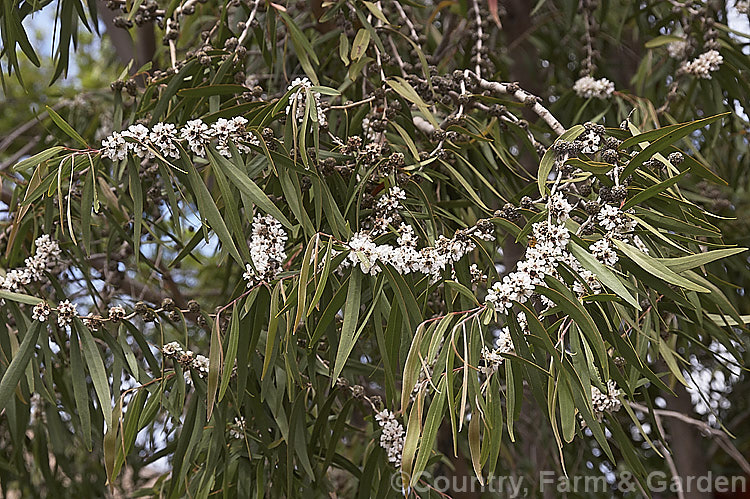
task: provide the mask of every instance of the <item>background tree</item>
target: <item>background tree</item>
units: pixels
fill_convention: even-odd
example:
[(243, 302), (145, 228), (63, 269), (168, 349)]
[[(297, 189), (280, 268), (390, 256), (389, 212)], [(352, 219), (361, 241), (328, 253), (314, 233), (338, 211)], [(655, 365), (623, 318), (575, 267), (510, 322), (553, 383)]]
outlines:
[[(539, 488), (539, 472), (604, 475), (611, 487), (622, 486), (618, 472), (633, 473), (626, 496), (647, 487), (647, 472), (749, 474), (746, 396), (746, 254), (748, 49), (747, 2), (510, 1), (429, 3), (399, 2), (146, 2), (58, 0), (51, 55), (29, 40), (27, 19), (50, 2), (6, 2), (0, 11), (4, 104), (0, 156), (3, 204), (0, 354), (0, 483), (5, 494), (48, 495), (127, 493), (173, 496), (244, 495), (438, 496), (433, 476), (523, 475), (532, 494), (559, 495)], [(94, 49), (85, 30), (98, 32), (100, 17), (112, 42)]]

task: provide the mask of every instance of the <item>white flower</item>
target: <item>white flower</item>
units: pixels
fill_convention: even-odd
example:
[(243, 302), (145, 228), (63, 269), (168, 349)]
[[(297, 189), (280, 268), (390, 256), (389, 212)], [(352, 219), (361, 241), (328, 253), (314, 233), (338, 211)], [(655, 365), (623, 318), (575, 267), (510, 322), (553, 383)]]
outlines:
[(528, 334), (529, 333), (528, 322), (526, 315), (523, 311), (518, 312), (518, 313), (516, 317), (519, 324), (521, 330), (524, 334)]
[(483, 273), (483, 271), (475, 264), (471, 264), (469, 269), (471, 277), (472, 283), (477, 283), (485, 281), (487, 279), (487, 275)]
[(481, 352), (481, 357), (485, 365), (480, 368), (484, 374), (489, 376), (497, 371), (504, 360), (504, 357), (500, 354), (505, 354), (514, 352), (514, 348), (510, 332), (508, 327), (504, 327), (498, 332), (498, 336), (495, 342), (496, 348), (492, 350), (484, 346)]
[(592, 244), (589, 248), (595, 258), (606, 266), (614, 266), (617, 262), (619, 258), (618, 258), (617, 254), (612, 247), (608, 238), (602, 238)]
[(72, 324), (74, 318), (78, 316), (76, 304), (72, 304), (68, 299), (59, 303), (57, 307), (58, 323), (59, 327), (64, 327)]
[(635, 247), (644, 253), (648, 254), (649, 253), (649, 249), (648, 248), (638, 235), (633, 235), (632, 238), (633, 244), (634, 242)]
[(57, 242), (53, 240), (47, 235), (43, 235), (35, 240), (36, 251), (33, 255), (25, 259), (23, 268), (10, 269), (4, 277), (0, 277), (0, 288), (9, 291), (16, 291), (21, 287), (42, 279), (45, 271), (52, 270), (59, 260), (61, 251)]
[(379, 255), (383, 254), (382, 249), (379, 253), (377, 246), (368, 234), (362, 232), (358, 232), (353, 235), (349, 241), (348, 245), (351, 250), (347, 258), (353, 265), (359, 264), (363, 273), (375, 275), (378, 272), (377, 263)]
[(613, 231), (620, 225), (621, 211), (617, 207), (606, 204), (600, 208), (597, 218), (599, 221), (599, 225), (608, 231)]
[(407, 199), (406, 198), (406, 193), (399, 186), (394, 186), (383, 196), (379, 198), (375, 209), (388, 212), (390, 211), (394, 211), (400, 208), (400, 201)]
[(747, 0), (737, 0), (735, 3), (735, 8), (739, 14), (748, 14), (750, 11), (750, 2)]
[(280, 222), (270, 215), (256, 215), (253, 220), (251, 240), (249, 246), (252, 265), (246, 264), (246, 271), (243, 276), (248, 282), (248, 287), (252, 287), (259, 282), (271, 282), (283, 269), (283, 263), (286, 258), (285, 245), (288, 236)]
[[(594, 294), (600, 294), (603, 290), (602, 286), (595, 274), (585, 269), (576, 269), (579, 275)], [(580, 297), (589, 293), (580, 281), (575, 281), (573, 285), (573, 291)]]
[[(312, 82), (306, 77), (295, 78), (288, 87), (287, 90), (291, 90), (296, 87), (300, 87), (290, 96), (286, 111), (287, 116), (291, 116), (296, 101), (296, 118), (299, 122), (303, 121), (305, 114), (307, 102), (307, 93), (305, 89), (312, 87)], [(328, 122), (320, 101), (320, 92), (312, 92), (316, 113), (319, 124), (324, 125)]]
[(396, 468), (401, 467), (401, 462), (405, 432), (403, 425), (399, 423), (394, 414), (386, 408), (384, 410), (375, 414), (375, 418), (382, 430), (380, 438), (380, 445), (386, 452), (389, 462), (393, 463)]
[(249, 135), (246, 129), (247, 121), (244, 117), (239, 116), (228, 120), (224, 118), (219, 118), (211, 127), (210, 134), (217, 138), (217, 151), (225, 157), (231, 157), (231, 152), (229, 146), (230, 142), (234, 144), (240, 152), (249, 152), (252, 150), (243, 142), (248, 142), (257, 145), (259, 144), (257, 137)]
[(569, 218), (569, 214), (572, 209), (572, 207), (563, 194), (559, 193), (555, 193), (549, 201), (549, 210), (550, 214), (558, 223), (562, 223)]
[(49, 306), (46, 302), (41, 302), (33, 307), (32, 314), (32, 320), (37, 320), (41, 322), (46, 322), (51, 312), (51, 308)]
[(244, 417), (238, 417), (240, 418), (234, 417), (234, 423), (230, 427), (230, 436), (236, 439), (240, 439), (244, 438), (244, 434), (246, 429), (246, 421)]
[(592, 385), (592, 403), (595, 415), (600, 422), (604, 414), (618, 411), (622, 404), (619, 398), (622, 394), (621, 390), (618, 389), (614, 380), (608, 380), (606, 384), (607, 392), (606, 394), (601, 392), (598, 388)]
[(141, 124), (133, 124), (135, 125), (130, 125), (126, 131), (122, 132), (122, 136), (132, 139), (135, 142), (128, 142), (128, 149), (135, 153), (138, 157), (153, 157), (153, 154), (147, 146), (149, 143), (149, 132), (148, 128)]
[(597, 80), (590, 76), (584, 76), (576, 81), (572, 89), (581, 97), (586, 98), (592, 98), (605, 99), (610, 97), (614, 91), (614, 84), (606, 78), (602, 78)]
[(211, 140), (211, 135), (209, 127), (201, 119), (195, 119), (187, 122), (185, 126), (181, 129), (180, 134), (181, 138), (185, 140), (189, 149), (198, 156), (205, 157), (206, 154), (205, 147)]
[(168, 343), (163, 346), (161, 350), (163, 354), (168, 357), (178, 357), (182, 355), (184, 351), (178, 342), (174, 341)]
[(711, 72), (717, 71), (723, 62), (723, 58), (719, 52), (715, 50), (709, 50), (690, 62), (685, 62), (681, 67), (682, 70), (699, 78), (706, 79), (711, 79)]
[(176, 145), (177, 135), (176, 129), (174, 124), (161, 122), (154, 125), (149, 135), (150, 140), (154, 146), (164, 157), (179, 158), (179, 151)]
[(124, 159), (127, 157), (128, 149), (128, 145), (121, 133), (117, 132), (113, 132), (111, 135), (103, 140), (101, 146), (101, 151), (103, 156), (113, 161), (119, 161)]
[(204, 378), (208, 375), (209, 369), (209, 358), (199, 354), (194, 357), (191, 367), (198, 372), (199, 377)]

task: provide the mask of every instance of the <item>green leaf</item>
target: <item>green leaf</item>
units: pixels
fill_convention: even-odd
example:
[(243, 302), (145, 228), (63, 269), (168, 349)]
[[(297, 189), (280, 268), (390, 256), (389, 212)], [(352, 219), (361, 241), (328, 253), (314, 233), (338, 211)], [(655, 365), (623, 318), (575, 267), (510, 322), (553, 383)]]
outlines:
[(188, 98), (205, 97), (215, 95), (236, 95), (252, 90), (242, 85), (228, 84), (213, 84), (194, 88), (182, 89), (177, 92), (177, 96)]
[(79, 342), (76, 328), (71, 328), (70, 354), (72, 382), (76, 407), (81, 424), (82, 436), (86, 448), (90, 451), (92, 450), (91, 419), (89, 405), (89, 396), (86, 381), (86, 375), (80, 349), (78, 348)]
[(571, 293), (567, 287), (552, 277), (546, 277), (547, 282), (556, 289), (552, 289), (540, 286), (536, 287), (537, 292), (546, 296), (563, 309), (571, 317), (591, 343), (598, 359), (600, 363), (600, 368), (604, 370), (605, 377), (608, 377), (609, 371), (608, 367), (609, 365), (604, 341), (595, 323), (589, 313)]
[(292, 228), (292, 225), (279, 209), (275, 206), (264, 192), (244, 173), (239, 171), (229, 160), (209, 149), (208, 153), (212, 166), (221, 168), (224, 173), (237, 189), (244, 194), (256, 205), (266, 213), (272, 216), (278, 220), (287, 228)]
[(421, 397), (418, 397), (417, 403), (413, 404), (408, 419), (402, 452), (402, 461), (401, 472), (403, 487), (405, 491), (410, 485), (410, 481), (419, 479), (412, 472), (415, 456), (421, 433)]
[(340, 33), (339, 48), (339, 56), (342, 61), (344, 65), (348, 66), (350, 62), (349, 57), (350, 48), (348, 38), (343, 31)]
[(370, 32), (364, 28), (360, 28), (356, 35), (352, 45), (350, 58), (354, 61), (358, 60), (365, 54), (369, 44), (370, 40)]
[(229, 384), (234, 366), (237, 359), (237, 352), (239, 340), (240, 321), (238, 315), (238, 306), (232, 308), (232, 315), (229, 327), (229, 333), (227, 349), (224, 359), (224, 364), (218, 398), (219, 402), (222, 400)]
[(0, 413), (10, 404), (12, 404), (14, 398), (13, 394), (31, 359), (39, 336), (45, 324), (38, 321), (33, 321), (31, 326), (26, 332), (22, 341), (18, 349), (12, 359), (0, 382)]
[(732, 326), (741, 326), (746, 324), (750, 324), (750, 315), (744, 315), (740, 316), (741, 322), (738, 322), (737, 320), (718, 314), (709, 313), (705, 315), (707, 315), (711, 320), (717, 324), (721, 325)]
[(638, 310), (641, 310), (641, 306), (636, 298), (632, 296), (622, 282), (612, 271), (602, 264), (592, 255), (586, 250), (574, 243), (570, 243), (569, 248), (570, 252), (574, 255), (584, 268), (594, 273), (602, 284), (611, 290), (618, 296)]
[[(111, 395), (108, 376), (101, 355), (93, 337), (87, 327), (83, 326), (80, 319), (76, 318), (71, 326), (77, 328), (83, 350), (84, 356), (95, 390), (103, 416), (108, 427), (112, 426)], [(70, 348), (79, 348), (76, 344)]]
[(40, 164), (58, 155), (65, 148), (62, 146), (54, 146), (31, 157), (25, 159), (17, 163), (12, 169), (12, 171), (24, 171), (28, 169), (34, 168)]
[(682, 42), (685, 40), (681, 37), (676, 35), (660, 35), (648, 41), (644, 44), (645, 47), (650, 49), (665, 45), (672, 42)]
[(687, 170), (665, 181), (649, 187), (638, 193), (634, 196), (627, 200), (621, 209), (626, 210), (641, 203), (646, 200), (663, 192), (683, 178), (688, 172)]
[(481, 417), (478, 411), (474, 411), (471, 415), (468, 431), (468, 440), (473, 470), (481, 485), (485, 484), (482, 475), (482, 468), (480, 462), (481, 451), (480, 432)]
[(437, 436), (437, 432), (443, 421), (444, 415), (444, 407), (447, 397), (446, 378), (443, 377), (431, 402), (427, 414), (419, 444), (419, 448), (412, 472), (412, 477), (419, 477), (422, 471), (424, 470), (431, 455), (434, 443)]
[(48, 106), (46, 106), (47, 111), (50, 117), (64, 133), (78, 142), (86, 148), (90, 148), (87, 143), (80, 134), (73, 129), (55, 110)]
[(44, 301), (40, 298), (20, 293), (13, 292), (2, 290), (0, 290), (0, 299), (3, 299), (12, 301), (31, 305), (35, 305)]
[(395, 78), (386, 80), (387, 84), (403, 97), (414, 104), (421, 111), (434, 127), (439, 128), (439, 125), (434, 117), (431, 113), (427, 105), (408, 81), (400, 77), (393, 77)]
[[(625, 179), (630, 175), (641, 165), (655, 154), (667, 148), (676, 141), (705, 126), (706, 126), (732, 113), (727, 112), (717, 115), (692, 122), (677, 128), (662, 127), (663, 134), (659, 136), (650, 135), (652, 142), (628, 162), (628, 163), (621, 173), (620, 178)], [(643, 140), (637, 140), (637, 136), (629, 139), (619, 146), (620, 149), (624, 149), (629, 140), (634, 144)]]
[(721, 259), (725, 258), (747, 251), (748, 248), (739, 247), (735, 248), (730, 248), (714, 250), (702, 253), (673, 258), (656, 258), (655, 260), (664, 265), (674, 272), (678, 273), (698, 267), (712, 262)]
[(360, 309), (362, 273), (357, 267), (354, 267), (351, 274), (344, 311), (344, 315), (342, 328), (334, 366), (333, 374), (331, 378), (332, 386), (335, 386), (338, 378), (353, 348), (356, 341), (356, 330)]
[(692, 282), (670, 270), (667, 266), (642, 252), (636, 248), (618, 240), (613, 241), (621, 251), (637, 265), (657, 278), (680, 287), (698, 292), (707, 293), (709, 290)]
[(575, 435), (576, 420), (575, 415), (575, 407), (569, 383), (564, 371), (561, 371), (558, 379), (557, 386), (558, 399), (560, 410), (562, 434), (563, 439), (568, 443), (572, 442)]
[(220, 318), (218, 314), (214, 321), (211, 335), (209, 355), (209, 370), (207, 384), (207, 420), (211, 419), (218, 389), (220, 370), (221, 370), (223, 353), (222, 349), (220, 333)]
[(236, 247), (229, 231), (212, 197), (196, 168), (193, 166), (188, 169), (188, 178), (198, 205), (201, 217), (208, 221), (211, 228), (217, 235), (222, 244), (226, 247), (232, 257), (242, 266), (244, 263)]

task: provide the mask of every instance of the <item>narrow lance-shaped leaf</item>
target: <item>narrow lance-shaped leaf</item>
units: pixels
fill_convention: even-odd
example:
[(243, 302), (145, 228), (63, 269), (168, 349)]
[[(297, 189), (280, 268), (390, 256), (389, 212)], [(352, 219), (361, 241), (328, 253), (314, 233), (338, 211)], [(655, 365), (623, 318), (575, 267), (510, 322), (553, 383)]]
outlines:
[(363, 277), (362, 273), (357, 267), (353, 267), (345, 304), (344, 318), (331, 381), (334, 386), (354, 346), (355, 341), (356, 329), (359, 316), (361, 295), (361, 284)]
[(19, 347), (0, 381), (0, 413), (13, 401), (13, 393), (28, 365), (34, 352), (37, 341), (41, 332), (44, 327), (44, 323), (37, 321), (33, 321), (31, 327), (27, 330)]

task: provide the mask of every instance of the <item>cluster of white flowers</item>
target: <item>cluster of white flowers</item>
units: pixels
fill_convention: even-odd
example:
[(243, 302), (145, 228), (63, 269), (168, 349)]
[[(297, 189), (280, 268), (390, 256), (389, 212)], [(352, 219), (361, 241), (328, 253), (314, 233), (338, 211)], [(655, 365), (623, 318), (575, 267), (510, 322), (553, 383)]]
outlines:
[(59, 303), (57, 307), (57, 320), (59, 327), (65, 327), (73, 323), (74, 318), (78, 316), (77, 308), (77, 304), (71, 303), (68, 299)]
[(386, 233), (389, 225), (392, 223), (397, 212), (401, 207), (401, 201), (406, 200), (406, 192), (398, 186), (394, 186), (387, 191), (385, 195), (381, 196), (377, 201), (372, 219), (374, 219), (373, 226), (370, 232), (371, 237)]
[(592, 403), (595, 415), (600, 422), (605, 414), (618, 411), (622, 405), (619, 397), (621, 396), (622, 392), (617, 386), (614, 380), (608, 380), (606, 384), (607, 393), (603, 393), (596, 387), (592, 385)]
[(246, 428), (246, 421), (244, 417), (238, 417), (240, 418), (234, 417), (234, 423), (230, 427), (230, 437), (237, 439), (243, 439), (245, 434)]
[[(161, 350), (162, 354), (166, 357), (174, 359), (187, 369), (194, 369), (197, 373), (199, 377), (203, 378), (207, 377), (209, 370), (209, 359), (203, 355), (195, 354), (189, 350), (183, 350), (179, 343), (174, 341), (164, 345)], [(185, 374), (187, 380), (187, 371)]]
[[(289, 103), (286, 109), (286, 115), (290, 117), (296, 107), (295, 116), (299, 123), (303, 121), (305, 114), (307, 102), (307, 94), (306, 89), (310, 88), (313, 86), (311, 81), (306, 77), (295, 78), (288, 87), (287, 90), (291, 90), (297, 87), (299, 87), (290, 97)], [(327, 123), (327, 119), (321, 105), (320, 92), (312, 92), (318, 121), (322, 127)]]
[(459, 231), (450, 239), (440, 235), (434, 245), (417, 250), (417, 239), (412, 226), (402, 223), (398, 231), (397, 247), (386, 244), (379, 245), (374, 242), (370, 234), (363, 232), (355, 233), (347, 243), (351, 251), (342, 265), (346, 266), (359, 264), (362, 272), (374, 275), (380, 272), (379, 262), (392, 265), (399, 273), (404, 274), (418, 272), (430, 276), (433, 282), (437, 281), (444, 270), (475, 249), (476, 245), (471, 236), (487, 241), (494, 240), (491, 228), (482, 223), (467, 229)]
[(168, 158), (179, 158), (178, 142), (184, 141), (186, 145), (196, 156), (206, 157), (206, 146), (215, 138), (217, 151), (225, 157), (231, 157), (230, 142), (234, 144), (238, 150), (245, 153), (251, 151), (247, 144), (259, 145), (258, 137), (246, 130), (247, 121), (242, 115), (230, 119), (220, 118), (210, 126), (199, 119), (189, 121), (179, 131), (173, 123), (157, 123), (150, 130), (142, 124), (131, 124), (126, 131), (114, 132), (102, 141), (101, 147), (102, 155), (113, 161), (123, 160), (131, 153), (141, 158), (154, 158), (156, 153)]
[(368, 231), (361, 231), (354, 234), (346, 244), (351, 251), (339, 268), (339, 272), (350, 265), (359, 265), (363, 273), (374, 275), (380, 272), (379, 262), (392, 265), (400, 274), (419, 272), (430, 276), (433, 283), (440, 279), (442, 272), (476, 247), (472, 237), (487, 241), (494, 241), (494, 228), (490, 222), (485, 220), (479, 221), (475, 226), (456, 232), (453, 238), (449, 239), (442, 235), (438, 236), (434, 246), (428, 246), (417, 250), (418, 239), (413, 227), (402, 222), (397, 231), (397, 246), (386, 244), (379, 245), (374, 242), (374, 238), (387, 232), (389, 226), (395, 219), (397, 212), (406, 196), (404, 191), (397, 186), (392, 188), (378, 200), (375, 206), (373, 227)]
[(389, 409), (384, 409), (383, 411), (376, 413), (375, 418), (382, 429), (380, 440), (381, 447), (386, 451), (389, 462), (393, 463), (398, 469), (401, 465), (402, 454), (403, 448), (405, 431), (403, 425), (399, 423), (394, 414)]
[(674, 59), (681, 59), (685, 56), (687, 51), (688, 45), (687, 41), (683, 40), (667, 43), (667, 50), (670, 57)]
[(495, 373), (503, 362), (505, 358), (500, 354), (514, 353), (514, 347), (511, 336), (510, 331), (508, 327), (503, 327), (499, 332), (499, 334), (495, 342), (496, 348), (490, 349), (486, 346), (482, 347), (481, 355), (484, 365), (480, 369), (487, 377)]
[(614, 83), (605, 78), (595, 79), (590, 76), (585, 76), (575, 81), (573, 88), (577, 95), (584, 98), (592, 98), (605, 99), (610, 97), (615, 90)]
[(15, 268), (8, 271), (4, 276), (0, 276), (0, 289), (8, 291), (17, 291), (20, 286), (24, 286), (42, 279), (45, 271), (50, 270), (58, 263), (61, 251), (57, 242), (51, 239), (49, 235), (43, 235), (36, 239), (35, 244), (36, 249), (33, 255), (25, 259), (23, 267)]
[(36, 320), (42, 322), (46, 322), (51, 312), (50, 306), (45, 302), (41, 302), (33, 307), (32, 312), (32, 320)]
[[(495, 282), (489, 289), (484, 301), (499, 313), (506, 313), (511, 308), (514, 302), (524, 303), (533, 295), (536, 286), (545, 286), (544, 278), (548, 275), (559, 278), (556, 265), (563, 263), (576, 273), (586, 285), (588, 289), (578, 280), (573, 285), (573, 290), (579, 297), (591, 292), (599, 294), (603, 289), (596, 275), (583, 267), (577, 259), (566, 249), (570, 239), (569, 230), (563, 225), (572, 208), (562, 194), (556, 193), (550, 197), (547, 204), (551, 222), (537, 222), (532, 225), (532, 236), (523, 259), (517, 263), (516, 270), (503, 277), (502, 281)], [(540, 296), (542, 302), (549, 306), (553, 304), (544, 296)], [(528, 329), (524, 315), (522, 329)], [(550, 224), (555, 219), (559, 225)]]
[(717, 71), (723, 62), (723, 58), (719, 52), (715, 50), (709, 50), (691, 61), (683, 63), (681, 69), (685, 72), (693, 75), (699, 78), (706, 79), (712, 79), (711, 73)]
[(248, 281), (247, 286), (252, 287), (260, 282), (270, 282), (280, 273), (283, 267), (283, 263), (286, 258), (285, 246), (288, 236), (281, 223), (270, 215), (256, 215), (253, 220), (251, 240), (249, 246), (252, 264), (247, 264), (243, 278)]
[(599, 261), (605, 265), (609, 266), (613, 266), (618, 262), (618, 257), (610, 240), (615, 239), (631, 242), (642, 252), (649, 253), (648, 249), (639, 236), (632, 233), (637, 225), (636, 221), (630, 218), (616, 206), (604, 204), (596, 216), (598, 223), (606, 232), (603, 238), (596, 241), (589, 248), (593, 255)]
[(569, 218), (569, 214), (572, 209), (572, 205), (567, 200), (564, 195), (557, 193), (551, 197), (548, 206), (550, 216), (558, 222), (558, 224), (563, 222)]
[(608, 266), (613, 266), (618, 262), (618, 258), (617, 254), (613, 248), (609, 238), (604, 237), (598, 240), (594, 243), (590, 245), (589, 249), (594, 257), (601, 263)]

